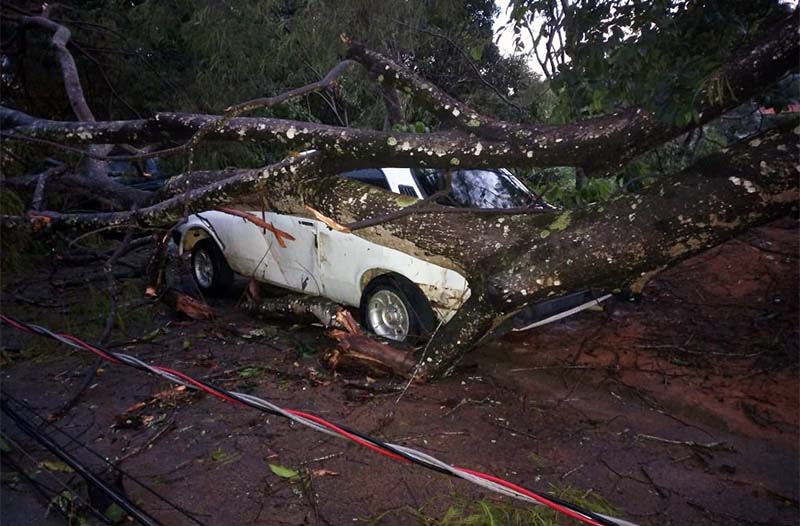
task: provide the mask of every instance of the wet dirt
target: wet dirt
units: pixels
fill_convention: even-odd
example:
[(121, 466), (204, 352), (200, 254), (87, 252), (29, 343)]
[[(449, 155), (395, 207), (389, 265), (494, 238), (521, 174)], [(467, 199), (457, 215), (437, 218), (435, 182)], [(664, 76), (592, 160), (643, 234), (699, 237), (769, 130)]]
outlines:
[[(254, 319), (235, 308), (236, 298), (210, 301), (219, 316), (211, 322), (188, 322), (161, 305), (138, 307), (151, 313), (116, 330), (111, 345), (117, 350), (267, 399), (281, 406), (307, 411), (391, 441), (416, 447), (457, 465), (490, 472), (537, 491), (567, 485), (601, 495), (641, 525), (797, 525), (798, 507), (798, 222), (785, 220), (757, 229), (656, 276), (637, 303), (617, 301), (605, 312), (587, 312), (542, 328), (501, 338), (469, 354), (452, 377), (426, 385), (413, 385), (401, 395), (387, 380), (331, 373), (320, 366), (319, 353), (333, 345), (320, 328)], [(123, 367), (104, 365), (77, 405), (55, 424), (107, 458), (119, 460), (122, 468), (203, 524), (414, 524), (419, 513), (435, 518), (464, 498), (495, 498), (467, 483), (374, 455), (368, 451), (266, 415), (173, 387), (163, 380)], [(3, 329), (2, 391), (29, 404), (38, 414), (49, 415), (72, 395), (92, 357), (39, 342)], [(89, 322), (73, 321), (76, 303), (86, 299), (84, 287), (63, 285), (79, 277), (104, 287), (99, 268), (66, 267), (58, 262), (3, 278), (3, 312), (81, 334)], [(165, 524), (191, 524), (190, 519), (125, 477), (123, 487), (133, 499)], [(98, 472), (105, 464), (60, 434), (52, 425), (42, 427)], [(24, 484), (2, 484), (2, 514), (8, 518), (15, 510), (16, 495), (31, 495)], [(4, 418), (2, 430), (38, 458), (46, 456)], [(300, 479), (281, 478), (270, 469), (270, 464), (300, 471)], [(49, 474), (29, 462), (28, 467), (44, 480)]]

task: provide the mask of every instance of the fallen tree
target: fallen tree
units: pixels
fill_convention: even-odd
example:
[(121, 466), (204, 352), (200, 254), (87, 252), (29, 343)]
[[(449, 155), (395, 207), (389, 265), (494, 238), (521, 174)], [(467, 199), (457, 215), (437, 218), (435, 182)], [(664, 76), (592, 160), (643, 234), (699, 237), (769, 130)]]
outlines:
[[(348, 58), (317, 83), (281, 95), (232, 106), (222, 115), (159, 113), (150, 118), (125, 121), (55, 121), (34, 117), (10, 108), (0, 107), (3, 139), (77, 151), (96, 161), (111, 160), (102, 145), (124, 144), (137, 148), (167, 141), (178, 146), (116, 158), (137, 159), (191, 152), (201, 141), (276, 142), (295, 152), (280, 162), (261, 168), (190, 172), (175, 177), (160, 190), (135, 194), (114, 192), (114, 185), (105, 174), (69, 172), (48, 179), (50, 185), (67, 176), (76, 189), (96, 196), (117, 210), (75, 214), (35, 210), (24, 216), (1, 216), (5, 228), (32, 226), (40, 230), (69, 228), (85, 230), (112, 226), (169, 227), (189, 213), (232, 206), (311, 216), (308, 207), (337, 224), (353, 227), (354, 234), (460, 272), (468, 278), (472, 294), (453, 319), (434, 334), (420, 368), (420, 376), (444, 374), (488, 332), (529, 303), (589, 286), (639, 286), (656, 271), (735, 235), (749, 227), (786, 214), (797, 205), (797, 131), (781, 129), (708, 158), (671, 178), (664, 177), (638, 194), (624, 194), (607, 203), (551, 213), (522, 213), (459, 211), (433, 202), (423, 203), (334, 176), (340, 170), (373, 167), (425, 167), (579, 166), (590, 176), (603, 175), (657, 145), (707, 123), (777, 80), (798, 64), (797, 14), (778, 22), (765, 40), (737, 54), (699, 87), (695, 104), (698, 120), (681, 124), (663, 122), (642, 107), (563, 125), (516, 124), (484, 116), (413, 73), (410, 69), (355, 42), (348, 41)], [(335, 83), (353, 64), (361, 64), (384, 91), (404, 93), (430, 110), (448, 127), (442, 131), (421, 134), (355, 129), (300, 121), (240, 117), (245, 112), (272, 106)]]

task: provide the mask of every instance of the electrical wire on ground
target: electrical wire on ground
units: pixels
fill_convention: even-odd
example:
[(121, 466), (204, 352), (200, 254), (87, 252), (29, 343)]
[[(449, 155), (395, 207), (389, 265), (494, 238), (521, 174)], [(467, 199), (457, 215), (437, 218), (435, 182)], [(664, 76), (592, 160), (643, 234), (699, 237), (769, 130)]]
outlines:
[(3, 401), (0, 406), (5, 414), (24, 432), (33, 438), (77, 473), (85, 480), (109, 499), (120, 507), (128, 515), (144, 526), (161, 526), (162, 524), (139, 507), (89, 470), (73, 456), (67, 452), (47, 435), (37, 430), (26, 420), (9, 406), (8, 401)]
[[(10, 455), (4, 454), (2, 457), (2, 464), (6, 464), (10, 467), (30, 484), (33, 489), (43, 497), (48, 505), (49, 510), (51, 506), (56, 509), (69, 520), (71, 517), (70, 511), (63, 506), (53, 504), (60, 495), (68, 494), (73, 496), (74, 500), (80, 505), (81, 509), (86, 511), (105, 524), (111, 524), (110, 519), (75, 492), (69, 485), (47, 470), (43, 470), (61, 489), (55, 489), (37, 480), (25, 471), (23, 467), (12, 459)], [(18, 443), (6, 435), (3, 436), (9, 443), (13, 447), (14, 451), (20, 453), (35, 465), (39, 464), (36, 458)]]
[(342, 425), (338, 425), (316, 416), (300, 411), (281, 408), (263, 399), (243, 393), (227, 390), (193, 378), (181, 372), (165, 367), (148, 364), (133, 356), (109, 351), (81, 340), (71, 335), (56, 333), (38, 325), (25, 323), (0, 313), (0, 321), (22, 331), (50, 338), (75, 348), (89, 351), (113, 363), (125, 365), (154, 374), (175, 383), (202, 391), (232, 403), (245, 405), (276, 416), (280, 416), (326, 434), (347, 439), (380, 454), (396, 460), (407, 461), (437, 472), (462, 479), (487, 489), (531, 504), (547, 506), (585, 524), (596, 526), (637, 526), (625, 520), (593, 512), (549, 494), (537, 493), (500, 478), (477, 471), (453, 466), (418, 450), (400, 445), (384, 442)]
[(10, 401), (15, 405), (25, 410), (25, 412), (35, 417), (40, 424), (37, 428), (41, 429), (46, 426), (47, 429), (52, 430), (63, 436), (71, 443), (88, 452), (93, 456), (101, 461), (107, 466), (107, 470), (121, 474), (124, 478), (131, 481), (171, 508), (175, 510), (194, 523), (198, 526), (207, 526), (195, 516), (195, 514), (176, 504), (146, 484), (136, 476), (124, 470), (119, 466), (111, 461), (83, 442), (77, 437), (61, 428), (60, 426), (54, 425), (32, 407), (24, 401), (14, 397), (4, 390), (0, 390), (3, 401)]

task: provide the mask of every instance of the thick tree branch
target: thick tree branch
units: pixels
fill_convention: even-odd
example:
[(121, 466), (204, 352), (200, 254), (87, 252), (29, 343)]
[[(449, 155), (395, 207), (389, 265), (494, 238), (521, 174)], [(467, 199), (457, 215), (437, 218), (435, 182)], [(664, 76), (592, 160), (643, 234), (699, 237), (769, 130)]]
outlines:
[[(124, 121), (90, 124), (36, 120), (7, 108), (0, 108), (0, 122), (15, 135), (71, 143), (136, 143), (157, 141), (164, 138), (187, 139), (202, 129), (208, 130), (207, 139), (221, 140), (281, 142), (296, 149), (316, 148), (328, 151), (346, 167), (423, 166), (580, 166), (590, 173), (618, 167), (658, 144), (684, 133), (692, 127), (709, 121), (771, 83), (796, 66), (800, 55), (794, 17), (789, 17), (772, 32), (770, 38), (734, 59), (706, 82), (699, 92), (697, 107), (701, 122), (685, 126), (674, 126), (661, 122), (644, 110), (636, 109), (566, 125), (520, 125), (502, 122), (478, 114), (405, 68), (383, 56), (353, 43), (348, 54), (368, 68), (378, 80), (410, 91), (444, 119), (458, 126), (463, 133), (405, 134), (360, 130), (277, 119), (232, 119), (219, 126), (212, 125), (222, 117), (165, 113), (148, 120)], [(716, 83), (724, 83), (726, 90), (716, 90)]]
[(37, 26), (48, 31), (52, 32), (51, 44), (55, 48), (57, 57), (61, 70), (67, 96), (74, 113), (80, 121), (94, 122), (95, 118), (86, 101), (79, 74), (74, 59), (68, 49), (67, 45), (71, 37), (70, 29), (43, 16), (23, 16), (19, 18), (21, 24)]
[(237, 171), (235, 176), (218, 183), (209, 184), (201, 188), (183, 193), (147, 207), (123, 212), (64, 214), (56, 212), (42, 212), (23, 217), (19, 216), (0, 216), (0, 221), (6, 226), (20, 226), (33, 225), (35, 229), (66, 228), (86, 230), (106, 226), (130, 226), (151, 227), (171, 225), (191, 213), (220, 207), (230, 202), (236, 196), (265, 190), (271, 179), (281, 173), (305, 173), (315, 168), (320, 155), (311, 153), (263, 168)]
[(556, 217), (530, 218), (529, 225), (533, 240), (509, 262), (505, 269), (487, 276), (484, 281), (471, 283), (476, 301), (469, 300), (449, 323), (436, 335), (424, 371), (436, 374), (448, 370), (497, 320), (514, 313), (527, 304), (573, 291), (596, 287), (618, 288), (626, 284), (641, 285), (659, 270), (737, 235), (750, 227), (784, 216), (797, 208), (800, 195), (798, 188), (798, 135), (796, 129), (773, 130), (762, 137), (738, 144), (728, 151), (709, 157), (671, 178), (663, 178), (639, 194), (621, 196), (608, 203), (589, 206), (585, 210), (563, 212)]
[[(599, 172), (618, 167), (658, 144), (678, 136), (696, 126), (707, 123), (777, 80), (788, 71), (796, 68), (800, 55), (797, 33), (797, 13), (779, 23), (765, 40), (737, 56), (724, 66), (701, 87), (695, 108), (700, 116), (700, 121), (682, 127), (660, 122), (648, 112), (638, 108), (573, 124), (555, 126), (506, 123), (479, 113), (392, 60), (351, 41), (348, 56), (364, 65), (378, 82), (387, 83), (409, 92), (439, 116), (443, 121), (486, 140), (501, 141), (522, 147), (531, 158), (536, 158), (539, 166), (551, 166), (546, 161), (555, 150), (561, 152), (561, 165), (581, 166), (588, 172)], [(562, 150), (564, 146), (580, 151), (572, 152)], [(725, 90), (717, 90), (717, 85), (725, 85)]]
[[(86, 101), (80, 77), (73, 57), (67, 47), (72, 34), (68, 28), (51, 20), (45, 16), (23, 16), (18, 20), (25, 25), (36, 26), (52, 33), (51, 43), (56, 52), (56, 56), (61, 69), (65, 90), (72, 109), (79, 121), (90, 122), (95, 122), (95, 117)], [(95, 179), (106, 179), (107, 166), (96, 159), (90, 158), (87, 163), (88, 174)], [(90, 150), (93, 154), (104, 155), (108, 153), (109, 147), (92, 146)], [(47, 6), (43, 14), (47, 16)]]

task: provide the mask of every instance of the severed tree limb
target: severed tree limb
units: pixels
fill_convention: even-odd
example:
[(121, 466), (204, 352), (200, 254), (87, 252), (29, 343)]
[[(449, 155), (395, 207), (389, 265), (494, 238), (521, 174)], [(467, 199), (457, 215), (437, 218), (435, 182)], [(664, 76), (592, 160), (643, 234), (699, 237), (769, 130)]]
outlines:
[(176, 311), (182, 313), (192, 320), (206, 320), (214, 318), (215, 315), (213, 309), (203, 302), (186, 294), (179, 292), (172, 288), (168, 288), (158, 297), (161, 301)]
[(388, 370), (401, 376), (409, 376), (416, 365), (412, 352), (401, 350), (364, 333), (360, 326), (346, 309), (334, 302), (321, 297), (293, 295), (259, 301), (248, 301), (242, 307), (252, 314), (265, 317), (283, 319), (287, 318), (294, 319), (305, 317), (319, 322), (329, 329), (328, 335), (338, 342), (337, 349), (326, 353), (324, 359), (327, 365), (333, 369), (340, 367), (351, 366), (366, 367), (384, 372)]
[(383, 371), (387, 369), (391, 372), (400, 376), (409, 377), (416, 367), (416, 361), (411, 352), (404, 351), (363, 333), (360, 326), (345, 309), (339, 309), (335, 316), (336, 324), (343, 329), (332, 329), (328, 334), (338, 342), (338, 347), (327, 354), (324, 359), (328, 366), (335, 370), (340, 367), (356, 365), (369, 367), (374, 370)]
[(341, 327), (336, 320), (336, 313), (344, 307), (334, 302), (321, 297), (292, 294), (277, 298), (270, 298), (259, 301), (247, 301), (242, 305), (245, 310), (252, 314), (269, 318), (289, 318), (308, 317), (323, 324), (326, 328), (335, 327)]
[(153, 205), (134, 210), (120, 212), (64, 214), (56, 212), (42, 212), (25, 216), (0, 216), (0, 221), (7, 226), (41, 225), (45, 228), (64, 227), (84, 230), (106, 226), (135, 225), (142, 227), (151, 227), (171, 225), (190, 213), (216, 208), (231, 201), (235, 196), (264, 190), (270, 178), (281, 172), (286, 173), (291, 169), (295, 172), (314, 167), (318, 154), (313, 153), (284, 161), (261, 169), (238, 170), (236, 175), (216, 184), (212, 184), (170, 198)]

